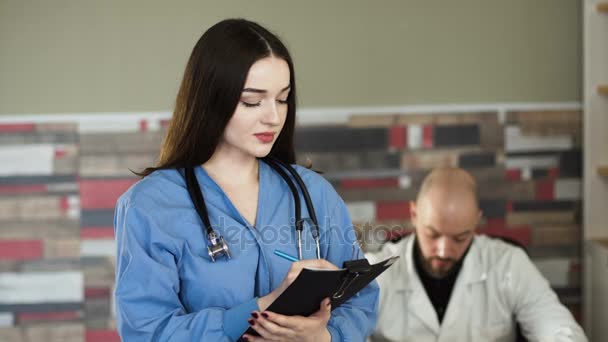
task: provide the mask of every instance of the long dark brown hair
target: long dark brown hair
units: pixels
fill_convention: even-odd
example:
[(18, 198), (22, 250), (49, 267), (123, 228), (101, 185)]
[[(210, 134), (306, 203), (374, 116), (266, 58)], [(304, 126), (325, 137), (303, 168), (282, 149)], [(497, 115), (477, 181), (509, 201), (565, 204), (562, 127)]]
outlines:
[(212, 156), (238, 104), (250, 67), (258, 60), (271, 56), (283, 59), (287, 62), (290, 72), (290, 91), (287, 99), (288, 109), (285, 123), (269, 155), (290, 164), (295, 163), (294, 138), (296, 103), (296, 89), (293, 62), (287, 49), (277, 36), (258, 24), (244, 19), (228, 19), (215, 24), (204, 33), (194, 47), (187, 64), (177, 96), (174, 111), (165, 137), (162, 144), (159, 159), (156, 165), (135, 174), (144, 177), (159, 169), (190, 167), (202, 164)]

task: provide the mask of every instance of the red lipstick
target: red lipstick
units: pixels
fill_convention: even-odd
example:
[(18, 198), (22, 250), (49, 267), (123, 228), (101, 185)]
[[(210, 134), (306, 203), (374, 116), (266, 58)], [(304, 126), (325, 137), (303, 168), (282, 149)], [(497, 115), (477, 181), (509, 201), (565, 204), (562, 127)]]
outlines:
[(275, 133), (271, 132), (264, 132), (260, 133), (254, 134), (262, 143), (269, 143), (273, 141)]

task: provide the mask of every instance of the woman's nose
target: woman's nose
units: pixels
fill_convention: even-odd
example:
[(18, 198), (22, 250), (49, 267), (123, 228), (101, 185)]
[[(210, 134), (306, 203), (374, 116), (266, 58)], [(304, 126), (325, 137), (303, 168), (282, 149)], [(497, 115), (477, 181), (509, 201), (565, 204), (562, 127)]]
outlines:
[(276, 102), (272, 102), (268, 107), (264, 113), (263, 122), (267, 124), (276, 125), (280, 123), (280, 120), (279, 109)]

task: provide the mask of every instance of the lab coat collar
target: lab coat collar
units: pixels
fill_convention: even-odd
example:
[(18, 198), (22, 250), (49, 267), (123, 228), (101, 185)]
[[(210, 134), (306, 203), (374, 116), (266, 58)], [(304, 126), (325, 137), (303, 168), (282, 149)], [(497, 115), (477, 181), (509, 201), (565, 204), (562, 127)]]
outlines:
[[(399, 274), (406, 275), (403, 280), (395, 282), (397, 291), (413, 291), (409, 296), (408, 309), (411, 313), (419, 318), (425, 325), (439, 336), (440, 332), (440, 327), (435, 310), (430, 301), (416, 271), (413, 259), (413, 251), (415, 239), (415, 234), (412, 234), (401, 242), (406, 245), (402, 249), (403, 253), (401, 257), (404, 262), (400, 263), (401, 270)], [(453, 302), (464, 295), (468, 284), (484, 281), (487, 277), (480, 255), (479, 244), (474, 237), (455, 284), (450, 301)], [(455, 310), (449, 308), (455, 306), (450, 304), (442, 325), (445, 326), (452, 324), (450, 322), (455, 319)], [(471, 301), (466, 300), (464, 304)]]
[(466, 257), (465, 258), (461, 272), (459, 276), (462, 280), (464, 284), (471, 284), (485, 281), (487, 278), (487, 269), (486, 264), (487, 260), (483, 260), (481, 250), (480, 243), (479, 239), (483, 239), (483, 237), (475, 236), (472, 241), (470, 248)]
[[(468, 284), (485, 281), (487, 277), (485, 264), (481, 257), (481, 253), (478, 239), (483, 238), (475, 236), (463, 263), (457, 282)], [(412, 290), (416, 288), (420, 285), (421, 287), (421, 282), (416, 271), (413, 259), (413, 251), (415, 239), (415, 234), (411, 234), (409, 237), (405, 238), (403, 242), (405, 245), (401, 257), (405, 262), (400, 263), (402, 269), (400, 273), (409, 275), (402, 282), (398, 282), (397, 287), (398, 290)]]

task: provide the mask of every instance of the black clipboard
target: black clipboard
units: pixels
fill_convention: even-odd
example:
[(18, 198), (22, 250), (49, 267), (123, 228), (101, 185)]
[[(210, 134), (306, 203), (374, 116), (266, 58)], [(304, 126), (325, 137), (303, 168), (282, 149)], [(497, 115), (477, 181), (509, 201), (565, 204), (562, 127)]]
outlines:
[[(303, 269), (293, 282), (266, 310), (284, 315), (293, 315), (308, 316), (319, 310), (319, 305), (324, 298), (330, 297), (333, 310), (358, 293), (395, 262), (400, 256), (394, 256), (371, 266), (366, 259), (353, 260), (345, 262), (343, 268), (336, 270), (314, 269)], [(251, 327), (244, 333), (254, 335), (259, 335)]]

